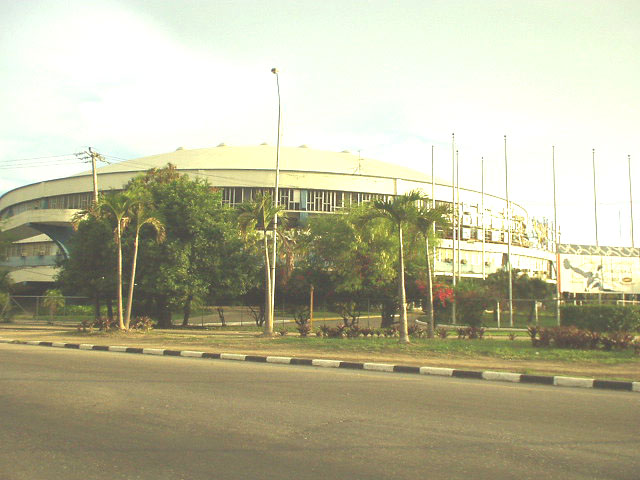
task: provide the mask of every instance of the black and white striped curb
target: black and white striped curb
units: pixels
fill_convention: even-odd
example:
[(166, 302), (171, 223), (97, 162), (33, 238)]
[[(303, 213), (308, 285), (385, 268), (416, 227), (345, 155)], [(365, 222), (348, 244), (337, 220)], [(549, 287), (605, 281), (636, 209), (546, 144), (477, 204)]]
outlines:
[(0, 343), (40, 346), (85, 350), (117, 352), (163, 356), (175, 356), (197, 358), (230, 360), (292, 365), (313, 366), (318, 367), (352, 369), (393, 373), (428, 375), (518, 383), (535, 384), (570, 387), (603, 389), (636, 392), (640, 392), (640, 382), (615, 381), (561, 376), (544, 376), (492, 371), (472, 371), (438, 367), (397, 365), (369, 362), (362, 363), (328, 359), (310, 359), (294, 357), (274, 356), (263, 356), (228, 353), (215, 353), (198, 351), (118, 346), (112, 346), (70, 343), (41, 341), (27, 341), (0, 339)]

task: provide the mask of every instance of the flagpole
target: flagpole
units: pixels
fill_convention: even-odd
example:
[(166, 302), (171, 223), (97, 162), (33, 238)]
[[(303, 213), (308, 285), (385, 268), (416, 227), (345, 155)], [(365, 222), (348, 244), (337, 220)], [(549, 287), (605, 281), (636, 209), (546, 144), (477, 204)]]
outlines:
[[(452, 133), (452, 284), (455, 290), (456, 282), (456, 262), (455, 264), (456, 256), (455, 251), (456, 225), (455, 180), (456, 165), (455, 164), (455, 133)], [(456, 304), (455, 299), (452, 303), (452, 324), (456, 325)]]
[(461, 279), (461, 240), (462, 224), (460, 212), (461, 208), (459, 194), (459, 153), (456, 149), (456, 198), (457, 206), (456, 211), (458, 228), (457, 229), (457, 273), (458, 281), (462, 280)]
[[(435, 186), (434, 163), (434, 145), (432, 145), (431, 150), (431, 208), (435, 210)], [(433, 255), (433, 275), (435, 279), (436, 269), (435, 271), (436, 249), (435, 240), (432, 247)], [(436, 225), (433, 221), (432, 227), (432, 231), (435, 239), (436, 229)]]
[(635, 249), (634, 238), (634, 229), (633, 204), (632, 195), (631, 172), (631, 162), (630, 155), (628, 155), (628, 164), (629, 190), (630, 204), (631, 238), (631, 247)]
[(555, 146), (552, 146), (552, 157), (553, 179), (553, 194), (554, 216), (554, 241), (556, 257), (556, 316), (557, 324), (559, 327), (561, 323), (560, 316), (560, 299), (561, 295), (560, 274), (560, 267), (559, 244), (557, 222), (557, 212), (556, 189), (555, 151)]
[(509, 198), (508, 170), (507, 151), (507, 136), (504, 135), (505, 172), (505, 181), (506, 201), (507, 207), (506, 216), (508, 228), (507, 235), (508, 244), (507, 257), (508, 283), (508, 292), (510, 327), (513, 327), (513, 302), (511, 256), (511, 218)]
[(481, 161), (481, 211), (482, 233), (482, 275), (483, 281), (486, 277), (485, 262), (485, 217), (484, 194), (484, 159), (482, 156)]

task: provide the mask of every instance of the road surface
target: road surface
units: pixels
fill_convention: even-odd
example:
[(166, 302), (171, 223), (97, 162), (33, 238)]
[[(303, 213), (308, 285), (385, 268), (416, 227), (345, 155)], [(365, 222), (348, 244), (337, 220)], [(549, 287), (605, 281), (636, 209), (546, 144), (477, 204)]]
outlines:
[(640, 479), (640, 395), (636, 393), (577, 389), (398, 374), (224, 361), (71, 350), (0, 344), (0, 480), (75, 479), (443, 479)]

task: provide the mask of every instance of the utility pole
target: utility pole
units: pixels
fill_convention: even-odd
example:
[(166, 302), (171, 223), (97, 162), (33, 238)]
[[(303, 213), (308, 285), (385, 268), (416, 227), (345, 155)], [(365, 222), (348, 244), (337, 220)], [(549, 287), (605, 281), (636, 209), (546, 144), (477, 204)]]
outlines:
[(90, 160), (92, 165), (93, 187), (93, 201), (95, 205), (98, 201), (98, 183), (96, 165), (97, 161), (105, 161), (104, 157), (100, 154), (92, 149), (92, 147), (88, 147), (88, 151), (85, 151), (75, 155), (82, 160)]

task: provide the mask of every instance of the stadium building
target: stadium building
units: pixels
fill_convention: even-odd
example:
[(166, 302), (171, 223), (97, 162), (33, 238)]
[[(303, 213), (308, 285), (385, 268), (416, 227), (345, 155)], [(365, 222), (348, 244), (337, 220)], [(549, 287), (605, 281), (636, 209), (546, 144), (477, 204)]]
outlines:
[[(554, 228), (550, 223), (530, 218), (525, 208), (511, 201), (511, 216), (507, 212), (507, 202), (502, 196), (461, 186), (454, 190), (451, 182), (400, 166), (360, 157), (347, 151), (333, 152), (314, 150), (304, 146), (280, 149), (279, 201), (292, 216), (302, 223), (311, 215), (336, 213), (349, 206), (379, 198), (386, 198), (419, 189), (439, 204), (452, 205), (459, 227), (440, 232), (442, 238), (436, 250), (435, 269), (437, 275), (451, 275), (455, 272), (467, 277), (482, 277), (503, 268), (507, 264), (508, 231), (512, 231), (511, 248), (511, 266), (551, 282), (556, 282), (558, 259), (555, 250)], [(0, 266), (11, 269), (12, 280), (23, 285), (44, 288), (54, 280), (56, 258), (68, 255), (68, 241), (72, 234), (71, 219), (76, 212), (89, 206), (92, 199), (93, 179), (91, 171), (33, 184), (11, 190), (0, 197), (0, 213), (3, 230), (11, 232), (15, 241), (1, 260)], [(181, 173), (204, 179), (222, 190), (223, 202), (232, 206), (252, 198), (255, 192), (274, 189), (276, 148), (268, 145), (235, 147), (222, 144), (214, 148), (188, 150), (180, 148), (173, 152), (116, 163), (97, 169), (99, 191), (121, 190), (130, 179), (152, 168), (162, 168), (171, 163)], [(626, 293), (640, 293), (640, 285), (634, 275), (640, 269), (633, 265), (622, 268)], [(594, 275), (606, 278), (606, 269), (599, 269)], [(630, 251), (628, 259), (638, 259), (638, 251)], [(567, 267), (567, 275), (576, 274), (577, 264), (574, 269)]]

